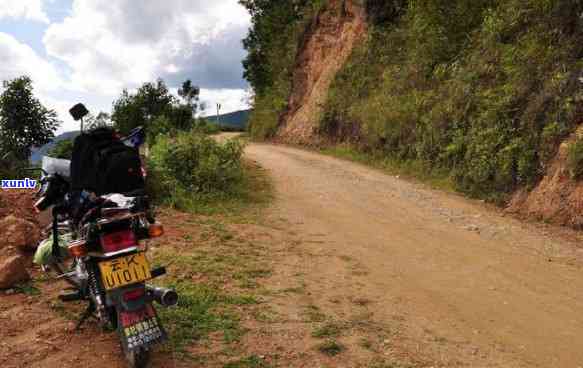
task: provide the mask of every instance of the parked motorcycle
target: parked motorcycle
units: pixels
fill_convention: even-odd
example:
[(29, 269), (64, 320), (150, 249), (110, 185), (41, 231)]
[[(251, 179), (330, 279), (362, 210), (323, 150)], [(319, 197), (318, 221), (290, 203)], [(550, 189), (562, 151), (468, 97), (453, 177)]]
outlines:
[(167, 340), (167, 334), (159, 318), (152, 302), (168, 307), (178, 304), (178, 295), (174, 290), (151, 286), (147, 282), (166, 273), (165, 268), (152, 268), (147, 256), (148, 249), (147, 240), (162, 236), (164, 232), (163, 226), (156, 221), (151, 211), (148, 198), (141, 189), (132, 193), (115, 193), (98, 196), (88, 191), (74, 192), (67, 177), (67, 164), (46, 158), (43, 162), (43, 174), (35, 208), (39, 212), (50, 209), (52, 213), (52, 223), (46, 230), (47, 239), (39, 248), (34, 260), (57, 272), (57, 278), (66, 280), (70, 287), (58, 297), (63, 302), (87, 302), (87, 308), (76, 325), (78, 330), (88, 318), (95, 318), (102, 327), (116, 330), (120, 338), (122, 350), (130, 367), (144, 367), (149, 364), (151, 348)]

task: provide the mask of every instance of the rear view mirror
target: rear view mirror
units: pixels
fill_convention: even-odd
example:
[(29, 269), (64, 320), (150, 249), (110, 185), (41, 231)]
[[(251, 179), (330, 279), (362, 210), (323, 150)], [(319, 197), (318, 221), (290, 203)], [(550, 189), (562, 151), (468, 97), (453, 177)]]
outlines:
[(71, 115), (75, 121), (79, 121), (80, 120), (88, 114), (89, 114), (89, 112), (85, 106), (81, 103), (79, 103), (71, 108), (69, 111)]

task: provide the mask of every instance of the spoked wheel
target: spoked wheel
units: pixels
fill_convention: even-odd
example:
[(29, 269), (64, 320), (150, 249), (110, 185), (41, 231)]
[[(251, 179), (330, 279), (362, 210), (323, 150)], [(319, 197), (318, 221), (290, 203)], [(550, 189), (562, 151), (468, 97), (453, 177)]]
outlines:
[(126, 352), (125, 357), (129, 368), (144, 368), (149, 367), (150, 359), (150, 351), (146, 349), (141, 348), (137, 350), (132, 352)]

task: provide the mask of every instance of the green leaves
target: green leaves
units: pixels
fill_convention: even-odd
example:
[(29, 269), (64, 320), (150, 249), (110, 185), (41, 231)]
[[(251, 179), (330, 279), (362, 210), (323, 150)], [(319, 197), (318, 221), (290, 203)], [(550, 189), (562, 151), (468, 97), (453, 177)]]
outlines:
[(33, 88), (31, 79), (27, 77), (20, 77), (3, 83), (4, 90), (0, 96), (0, 159), (10, 160), (25, 161), (30, 157), (32, 147), (44, 145), (52, 139), (56, 130), (60, 123), (54, 110), (50, 110), (43, 106), (33, 93)]
[(114, 102), (112, 117), (111, 117), (119, 131), (125, 134), (129, 133), (132, 129), (141, 126), (148, 128), (156, 118), (170, 113), (174, 99), (163, 80), (159, 79), (154, 83), (146, 83), (141, 86), (136, 93), (131, 94), (126, 90), (124, 90), (118, 100)]

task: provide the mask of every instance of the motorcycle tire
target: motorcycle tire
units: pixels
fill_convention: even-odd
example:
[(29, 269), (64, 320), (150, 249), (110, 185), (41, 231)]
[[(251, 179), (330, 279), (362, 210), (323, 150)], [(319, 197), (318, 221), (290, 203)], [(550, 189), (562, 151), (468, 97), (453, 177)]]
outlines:
[(150, 361), (150, 351), (146, 349), (138, 349), (137, 351), (129, 352), (125, 352), (125, 357), (129, 368), (145, 368), (149, 367)]

